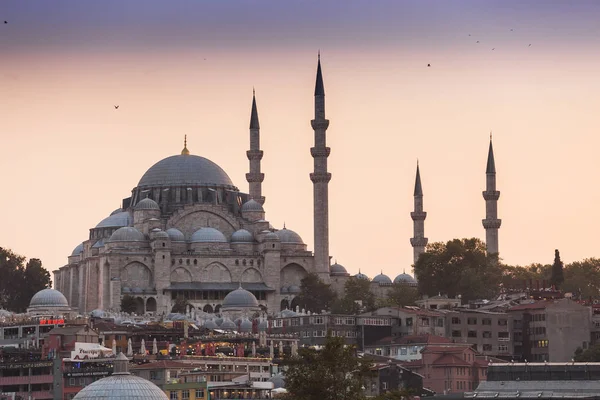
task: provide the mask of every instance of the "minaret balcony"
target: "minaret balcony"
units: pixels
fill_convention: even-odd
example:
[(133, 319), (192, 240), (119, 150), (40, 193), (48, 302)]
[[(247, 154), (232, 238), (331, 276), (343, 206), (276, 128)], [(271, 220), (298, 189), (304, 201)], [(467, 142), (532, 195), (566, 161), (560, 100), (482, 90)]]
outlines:
[(326, 157), (330, 156), (330, 148), (328, 147), (320, 148), (322, 147), (312, 147), (310, 150), (313, 158)]
[(500, 191), (483, 191), (482, 193), (485, 200), (498, 200), (500, 196)]
[(419, 211), (421, 212), (414, 211), (416, 212), (411, 212), (410, 214), (413, 221), (422, 221), (426, 219), (427, 213), (428, 212)]
[(263, 157), (263, 151), (261, 150), (249, 150), (246, 152), (248, 160), (261, 160)]
[(410, 242), (413, 247), (424, 247), (426, 246), (428, 242), (428, 238), (422, 237), (412, 237), (414, 238), (410, 238)]
[(501, 219), (483, 219), (482, 222), (484, 228), (487, 229), (499, 229), (501, 225)]
[(331, 179), (331, 173), (320, 173), (316, 172), (314, 173), (310, 173), (310, 178), (313, 183), (323, 183), (321, 182), (328, 183)]
[(329, 120), (325, 119), (315, 119), (311, 120), (311, 125), (314, 131), (315, 130), (324, 130), (328, 129), (329, 124)]
[(263, 182), (264, 180), (264, 173), (246, 173), (246, 178), (247, 182), (251, 183), (252, 182)]

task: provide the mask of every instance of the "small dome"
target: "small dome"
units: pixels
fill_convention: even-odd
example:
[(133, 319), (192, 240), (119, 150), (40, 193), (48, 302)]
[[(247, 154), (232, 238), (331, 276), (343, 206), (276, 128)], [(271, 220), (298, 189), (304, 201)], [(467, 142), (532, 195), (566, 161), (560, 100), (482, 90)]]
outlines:
[(282, 318), (288, 318), (292, 317), (297, 316), (297, 313), (292, 310), (287, 309), (280, 312)]
[(339, 264), (337, 262), (330, 266), (330, 275), (348, 275), (346, 268), (343, 265)]
[(253, 243), (254, 241), (253, 235), (248, 231), (244, 229), (240, 229), (232, 234), (231, 238), (231, 242), (240, 243)]
[(276, 234), (272, 232), (269, 232), (263, 237), (263, 241), (280, 241), (279, 236)]
[(291, 230), (284, 228), (281, 230), (279, 230), (274, 233), (279, 237), (279, 238), (282, 243), (293, 244), (304, 244), (304, 243), (301, 237), (295, 232)]
[(258, 308), (259, 306), (258, 302), (255, 296), (250, 292), (246, 290), (241, 287), (227, 294), (224, 299), (222, 305), (223, 309), (232, 308)]
[(159, 210), (160, 212), (160, 208), (158, 204), (153, 200), (149, 198), (145, 198), (140, 201), (140, 203), (139, 201), (135, 207), (135, 210)]
[(212, 330), (218, 329), (219, 328), (215, 321), (212, 318), (204, 323), (204, 328)]
[(170, 235), (166, 232), (160, 230), (154, 233), (154, 238), (157, 239), (170, 239)]
[(283, 388), (285, 387), (285, 378), (280, 374), (276, 374), (278, 375), (273, 375), (268, 381), (273, 383), (274, 387), (274, 389)]
[(236, 324), (230, 319), (226, 317), (223, 321), (219, 327), (222, 330), (236, 330), (237, 328)]
[(93, 318), (104, 318), (105, 313), (103, 310), (99, 309), (94, 309), (96, 310), (91, 311), (90, 316)]
[(399, 275), (394, 279), (394, 283), (406, 283), (411, 284), (416, 283), (416, 281), (411, 275), (404, 273), (403, 273)]
[(123, 212), (123, 209), (121, 208), (119, 208), (115, 210), (110, 214), (110, 216)]
[(128, 212), (119, 212), (108, 217), (104, 219), (96, 225), (96, 228), (115, 227), (123, 227), (132, 225), (132, 218)]
[(242, 213), (243, 212), (256, 212), (256, 211), (260, 212), (264, 212), (264, 210), (261, 204), (253, 199), (251, 199), (243, 204), (241, 208)]
[(392, 282), (390, 278), (386, 275), (382, 273), (380, 273), (380, 274), (374, 277), (372, 281), (372, 282), (379, 283), (391, 284)]
[(81, 243), (73, 250), (71, 256), (75, 256), (79, 255), (83, 252), (84, 248), (84, 247), (83, 243)]
[(239, 326), (239, 330), (242, 332), (251, 332), (253, 327), (253, 326), (252, 322), (248, 319), (247, 318), (243, 318), (240, 323)]
[(35, 294), (32, 298), (29, 305), (30, 308), (39, 307), (67, 307), (69, 306), (68, 302), (66, 298), (60, 291), (53, 289), (48, 288), (40, 291)]
[(4, 318), (9, 317), (13, 315), (13, 313), (4, 309), (0, 309), (0, 318)]
[(191, 240), (192, 243), (227, 243), (227, 239), (221, 232), (214, 228), (209, 227), (205, 227), (198, 230), (192, 235)]
[(301, 292), (301, 288), (299, 286), (295, 285), (290, 285), (292, 286), (289, 286), (288, 290), (290, 294), (297, 294)]
[(185, 242), (185, 237), (183, 233), (179, 230), (175, 228), (171, 228), (166, 231), (172, 242)]
[(280, 292), (281, 294), (285, 294), (289, 293), (289, 291), (288, 287), (284, 286), (285, 287), (281, 287)]
[(267, 330), (268, 328), (268, 320), (264, 319), (260, 321), (257, 328), (259, 329), (257, 330), (262, 332)]
[(355, 278), (359, 279), (370, 280), (367, 275), (361, 273), (359, 269), (359, 273), (354, 276)]
[(99, 248), (104, 246), (104, 239), (101, 239), (97, 241), (92, 247), (93, 248)]
[(142, 233), (135, 228), (131, 227), (123, 227), (116, 230), (110, 237), (109, 242), (134, 242), (145, 241), (146, 239), (143, 233)]

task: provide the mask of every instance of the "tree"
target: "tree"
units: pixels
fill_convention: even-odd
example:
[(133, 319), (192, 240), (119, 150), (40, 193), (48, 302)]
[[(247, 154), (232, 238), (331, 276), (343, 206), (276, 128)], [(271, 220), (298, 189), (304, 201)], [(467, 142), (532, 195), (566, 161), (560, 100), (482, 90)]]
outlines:
[(350, 314), (357, 314), (362, 311), (364, 312), (374, 310), (376, 307), (376, 302), (374, 293), (370, 289), (371, 284), (369, 280), (352, 277), (346, 281), (344, 288), (344, 296), (336, 301), (333, 309), (335, 313)]
[(137, 306), (135, 298), (129, 295), (124, 295), (121, 300), (121, 311), (127, 313), (131, 314), (136, 312), (135, 311), (137, 310)]
[(563, 270), (564, 266), (560, 258), (559, 249), (555, 250), (555, 255), (554, 262), (552, 266), (552, 274), (550, 279), (550, 283), (557, 289), (559, 289), (564, 281), (564, 275)]
[(581, 299), (597, 298), (600, 297), (600, 259), (594, 258), (589, 258), (582, 261), (578, 261), (567, 265), (564, 270), (564, 281), (561, 287), (564, 292), (571, 292)]
[(575, 352), (574, 359), (577, 362), (600, 362), (600, 344), (597, 344), (590, 347), (584, 351), (580, 348), (577, 348)]
[(343, 338), (327, 336), (323, 349), (319, 351), (311, 348), (301, 348), (296, 356), (284, 361), (287, 367), (286, 376), (286, 388), (288, 392), (285, 398), (289, 400), (360, 400), (364, 399), (362, 387), (364, 379), (369, 373), (369, 362), (356, 356), (356, 348), (345, 345)]
[(415, 395), (415, 391), (411, 389), (402, 389), (396, 390), (385, 392), (373, 398), (376, 400), (404, 400), (411, 399)]
[(501, 287), (506, 291), (520, 291), (525, 289), (525, 287), (529, 287), (531, 282), (549, 281), (551, 270), (551, 265), (533, 264), (524, 267), (520, 266), (516, 266), (502, 265)]
[[(395, 283), (389, 290), (387, 294), (386, 301), (387, 302), (386, 306), (391, 306), (402, 307), (415, 304), (415, 302), (419, 297), (417, 288), (409, 286), (405, 284), (401, 283)], [(379, 306), (383, 306), (380, 303)]]
[(24, 312), (27, 308), (34, 294), (43, 289), (51, 287), (52, 283), (49, 272), (42, 267), (42, 263), (39, 259), (33, 258), (25, 264), (25, 257), (17, 254), (10, 250), (6, 249), (0, 247), (0, 307), (17, 312)]
[(431, 296), (443, 294), (453, 298), (461, 294), (463, 301), (492, 297), (497, 294), (502, 275), (502, 268), (496, 257), (487, 257), (485, 244), (477, 238), (470, 239), (455, 239), (445, 243), (437, 242), (427, 246), (427, 251), (420, 256), (415, 266), (415, 275), (419, 277), (418, 286), (419, 294)]
[(181, 298), (177, 298), (173, 306), (171, 311), (172, 313), (176, 313), (185, 314), (187, 310), (188, 303), (186, 299)]
[(336, 294), (330, 286), (322, 281), (316, 273), (311, 273), (301, 280), (301, 291), (295, 300), (301, 309), (305, 309), (308, 311), (320, 313), (323, 310), (329, 310), (333, 304), (336, 298)]

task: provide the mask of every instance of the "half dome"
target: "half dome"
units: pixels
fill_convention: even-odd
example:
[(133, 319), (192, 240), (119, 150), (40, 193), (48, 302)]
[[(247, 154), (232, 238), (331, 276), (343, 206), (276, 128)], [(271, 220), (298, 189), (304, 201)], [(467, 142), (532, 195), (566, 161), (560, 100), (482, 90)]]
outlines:
[(32, 298), (29, 305), (30, 308), (63, 307), (70, 307), (66, 298), (60, 291), (53, 289), (48, 288), (37, 292)]
[(138, 187), (166, 187), (190, 185), (191, 186), (219, 186), (237, 190), (229, 177), (223, 169), (215, 163), (203, 157), (192, 155), (187, 155), (181, 154), (168, 157), (154, 164), (151, 168), (147, 170), (138, 183)]
[(121, 227), (128, 226), (132, 225), (132, 219), (129, 213), (124, 211), (112, 214), (108, 217), (104, 219), (96, 225), (96, 228), (117, 227)]
[(227, 240), (223, 233), (218, 230), (214, 228), (209, 227), (205, 227), (198, 230), (192, 235), (191, 240), (192, 243), (227, 243)]
[(131, 227), (123, 227), (116, 230), (110, 237), (109, 242), (137, 242), (146, 240), (145, 235), (135, 228)]
[(84, 248), (84, 247), (83, 243), (81, 243), (73, 250), (71, 256), (75, 256), (79, 255), (83, 252)]

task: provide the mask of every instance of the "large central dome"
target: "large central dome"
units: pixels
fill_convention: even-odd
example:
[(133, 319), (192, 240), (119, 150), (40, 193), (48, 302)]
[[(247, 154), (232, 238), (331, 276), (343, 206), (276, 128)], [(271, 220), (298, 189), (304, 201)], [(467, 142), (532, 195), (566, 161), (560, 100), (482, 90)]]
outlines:
[(182, 154), (166, 158), (158, 162), (145, 172), (138, 184), (138, 187), (159, 187), (182, 186), (188, 185), (193, 186), (218, 186), (227, 188), (237, 190), (228, 175), (223, 169), (213, 162), (205, 158), (193, 155)]

